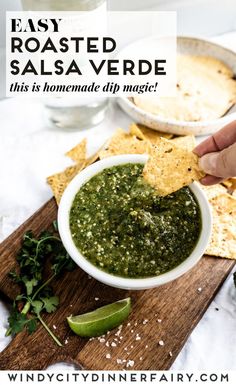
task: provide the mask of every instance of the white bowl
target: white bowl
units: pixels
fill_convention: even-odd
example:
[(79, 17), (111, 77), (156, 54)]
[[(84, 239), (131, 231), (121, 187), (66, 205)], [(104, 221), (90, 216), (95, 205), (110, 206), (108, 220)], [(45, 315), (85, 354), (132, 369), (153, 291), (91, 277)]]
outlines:
[[(186, 135), (190, 134), (197, 135), (204, 135), (211, 134), (230, 122), (236, 119), (236, 113), (234, 108), (224, 116), (217, 119), (207, 121), (191, 122), (182, 121), (171, 119), (167, 119), (161, 118), (154, 114), (145, 111), (137, 106), (126, 97), (121, 97), (116, 99), (121, 108), (133, 119), (137, 122), (159, 131), (179, 135)], [(226, 48), (207, 40), (190, 37), (177, 37), (177, 52), (184, 54), (193, 55), (210, 56), (221, 60), (231, 68), (234, 74), (236, 74), (236, 53)]]
[(145, 164), (148, 157), (147, 155), (120, 155), (106, 158), (91, 165), (85, 169), (73, 179), (66, 189), (63, 195), (59, 206), (58, 217), (58, 226), (61, 239), (68, 253), (78, 266), (90, 275), (99, 281), (116, 288), (136, 290), (147, 289), (162, 285), (174, 280), (190, 270), (200, 259), (206, 249), (211, 233), (211, 213), (208, 201), (204, 193), (198, 184), (194, 183), (189, 186), (199, 204), (202, 218), (202, 229), (197, 243), (194, 249), (188, 258), (175, 268), (159, 276), (148, 278), (124, 278), (107, 273), (101, 270), (88, 261), (78, 250), (73, 241), (69, 225), (69, 214), (75, 196), (79, 189), (90, 179), (95, 175), (105, 169), (113, 166), (130, 163), (140, 163)]

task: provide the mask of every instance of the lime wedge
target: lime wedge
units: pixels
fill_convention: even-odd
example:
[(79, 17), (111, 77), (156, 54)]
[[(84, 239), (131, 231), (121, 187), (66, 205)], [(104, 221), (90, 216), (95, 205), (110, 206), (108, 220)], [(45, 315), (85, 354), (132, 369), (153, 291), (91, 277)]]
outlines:
[(115, 302), (97, 309), (94, 311), (84, 314), (76, 316), (71, 316), (67, 318), (68, 323), (73, 332), (82, 337), (92, 337), (99, 336), (104, 334), (108, 331), (120, 325), (128, 316), (130, 312), (131, 308), (131, 298), (126, 298), (126, 299)]

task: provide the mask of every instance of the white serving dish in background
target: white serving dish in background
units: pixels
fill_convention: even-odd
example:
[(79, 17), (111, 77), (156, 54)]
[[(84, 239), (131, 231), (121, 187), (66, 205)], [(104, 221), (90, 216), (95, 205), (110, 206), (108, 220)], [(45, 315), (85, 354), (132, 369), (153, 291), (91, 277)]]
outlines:
[[(236, 119), (236, 112), (234, 107), (224, 116), (214, 120), (207, 121), (191, 122), (181, 121), (170, 119), (164, 119), (157, 116), (138, 107), (126, 97), (119, 97), (117, 100), (120, 106), (129, 116), (133, 118), (135, 122), (140, 123), (158, 131), (179, 135), (186, 135), (190, 134), (197, 135), (205, 135), (213, 133), (228, 123)], [(235, 75), (236, 73), (236, 53), (224, 47), (207, 40), (191, 37), (177, 37), (177, 52), (184, 54), (194, 55), (211, 56), (222, 61), (230, 67)]]
[(67, 187), (63, 195), (59, 206), (58, 217), (58, 226), (61, 239), (68, 253), (78, 266), (97, 280), (110, 286), (122, 289), (139, 290), (148, 289), (162, 285), (174, 280), (190, 270), (200, 259), (205, 252), (211, 233), (211, 228), (212, 224), (211, 213), (208, 201), (203, 191), (197, 183), (194, 183), (189, 186), (199, 204), (202, 218), (202, 229), (197, 243), (194, 249), (188, 258), (175, 268), (165, 273), (155, 277), (147, 278), (125, 278), (113, 275), (99, 269), (86, 259), (80, 252), (75, 245), (72, 238), (69, 223), (69, 217), (70, 211), (75, 195), (82, 186), (85, 183), (98, 173), (107, 168), (118, 165), (129, 163), (140, 163), (144, 164), (147, 160), (148, 155), (120, 155), (103, 159), (89, 166), (76, 176)]

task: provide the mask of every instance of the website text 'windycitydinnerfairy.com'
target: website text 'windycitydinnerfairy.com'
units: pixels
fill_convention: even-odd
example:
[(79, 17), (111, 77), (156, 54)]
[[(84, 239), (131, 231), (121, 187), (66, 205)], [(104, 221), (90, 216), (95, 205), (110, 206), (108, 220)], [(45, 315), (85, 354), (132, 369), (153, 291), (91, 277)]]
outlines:
[(0, 371), (0, 383), (5, 384), (3, 385), (12, 383), (16, 384), (52, 384), (67, 383), (84, 384), (88, 385), (93, 384), (147, 384), (188, 384), (192, 383), (205, 384), (220, 384), (225, 383), (231, 385), (236, 385), (236, 372), (208, 372), (158, 371), (131, 371), (127, 372), (121, 371), (84, 371), (70, 372), (66, 371), (58, 372), (48, 371), (50, 372), (43, 371), (39, 372), (35, 371)]

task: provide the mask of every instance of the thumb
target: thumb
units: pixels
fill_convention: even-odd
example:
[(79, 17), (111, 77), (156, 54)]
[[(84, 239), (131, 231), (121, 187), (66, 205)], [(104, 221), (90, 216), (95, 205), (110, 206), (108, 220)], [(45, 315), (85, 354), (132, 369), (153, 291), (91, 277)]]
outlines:
[(221, 151), (207, 154), (200, 158), (199, 164), (202, 169), (208, 174), (219, 177), (223, 178), (236, 177), (236, 143)]

